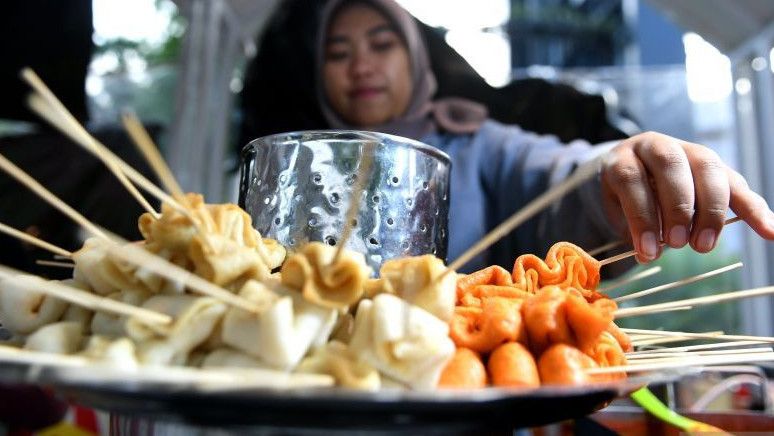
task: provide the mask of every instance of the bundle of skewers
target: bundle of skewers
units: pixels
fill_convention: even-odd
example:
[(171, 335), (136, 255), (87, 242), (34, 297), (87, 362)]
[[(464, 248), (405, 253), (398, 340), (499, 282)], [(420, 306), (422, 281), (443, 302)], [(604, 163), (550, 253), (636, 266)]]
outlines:
[[(333, 385), (354, 389), (406, 388), (411, 389), (506, 387), (536, 388), (546, 385), (579, 385), (620, 382), (627, 374), (706, 365), (774, 360), (771, 348), (749, 346), (772, 342), (774, 338), (619, 328), (614, 321), (619, 319), (774, 293), (774, 286), (633, 308), (621, 308), (599, 288), (601, 267), (629, 256), (632, 252), (600, 261), (573, 244), (559, 241), (543, 259), (529, 254), (517, 257), (512, 272), (495, 265), (467, 275), (456, 274), (457, 269), (521, 223), (595, 174), (594, 162), (578, 169), (570, 178), (525, 207), (450, 265), (431, 255), (388, 259), (375, 275), (361, 254), (343, 248), (351, 230), (348, 223), (336, 247), (314, 241), (291, 252), (274, 240), (262, 237), (253, 227), (250, 216), (234, 204), (207, 204), (200, 194), (184, 194), (137, 119), (126, 116), (126, 128), (148, 158), (166, 189), (157, 187), (88, 134), (32, 71), (22, 73), (35, 90), (29, 100), (31, 109), (103, 161), (147, 211), (137, 221), (143, 240), (128, 242), (91, 223), (1, 155), (0, 168), (82, 226), (90, 236), (79, 250), (71, 252), (1, 224), (0, 230), (52, 252), (60, 259), (56, 265), (73, 268), (72, 279), (53, 281), (0, 265), (0, 322), (15, 335), (10, 343), (0, 346), (0, 362), (118, 369), (131, 374), (155, 374), (167, 380), (206, 380), (226, 385), (288, 387)], [(691, 338), (713, 339), (719, 343), (645, 351), (636, 347)], [(631, 299), (706, 278), (740, 266), (735, 265), (617, 299)], [(352, 198), (359, 198), (371, 168), (366, 154)], [(162, 201), (161, 211), (154, 210), (136, 186)], [(348, 214), (354, 216), (358, 205), (353, 201)]]

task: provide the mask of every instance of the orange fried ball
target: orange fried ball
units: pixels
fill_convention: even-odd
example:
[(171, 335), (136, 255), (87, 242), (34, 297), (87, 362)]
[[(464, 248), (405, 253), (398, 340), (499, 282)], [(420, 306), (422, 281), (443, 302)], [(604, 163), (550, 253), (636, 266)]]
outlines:
[(540, 380), (536, 363), (529, 350), (522, 345), (516, 342), (511, 342), (502, 345), (495, 349), (489, 358), (487, 366), (494, 386), (511, 387), (540, 387)]
[(469, 389), (480, 388), (487, 386), (487, 374), (483, 363), (478, 353), (467, 348), (457, 348), (454, 355), (442, 372), (438, 383), (438, 387), (445, 388)]

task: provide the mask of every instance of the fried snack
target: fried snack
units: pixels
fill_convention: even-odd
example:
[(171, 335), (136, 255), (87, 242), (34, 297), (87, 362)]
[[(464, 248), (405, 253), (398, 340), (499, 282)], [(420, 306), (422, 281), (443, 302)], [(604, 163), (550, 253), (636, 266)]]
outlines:
[(204, 368), (226, 367), (239, 368), (262, 368), (269, 369), (270, 366), (256, 358), (240, 351), (229, 348), (218, 348), (205, 355), (197, 366)]
[(358, 301), (363, 294), (365, 283), (371, 272), (362, 254), (345, 250), (339, 260), (333, 265), (332, 262), (336, 252), (336, 248), (320, 242), (312, 242), (302, 247), (300, 251), (288, 258), (282, 266), (281, 271), (282, 284), (301, 292), (305, 299), (315, 304), (334, 309), (345, 308)]
[(56, 322), (42, 327), (27, 337), (24, 348), (35, 351), (62, 354), (70, 354), (79, 350), (83, 339), (82, 329), (80, 324), (73, 322)]
[(91, 336), (88, 341), (83, 351), (79, 354), (110, 365), (110, 366), (130, 370), (136, 369), (139, 365), (136, 355), (136, 351), (134, 343), (129, 339), (125, 337), (115, 339), (102, 336)]
[(396, 295), (409, 302), (426, 310), (441, 319), (448, 322), (451, 318), (454, 310), (456, 277), (452, 274), (444, 274), (447, 270), (442, 260), (430, 255), (425, 255), (389, 260), (385, 261), (380, 269), (380, 276), (383, 280), (388, 293)]
[(331, 341), (323, 347), (319, 348), (301, 362), (297, 368), (297, 372), (324, 374), (331, 375), (336, 381), (336, 385), (348, 388), (371, 391), (377, 391), (381, 386), (381, 379), (377, 370), (364, 361), (358, 361), (347, 345), (337, 341)]
[(548, 286), (541, 289), (531, 298), (525, 300), (522, 306), (522, 314), (525, 327), (528, 335), (530, 348), (536, 355), (540, 355), (546, 349), (553, 344), (561, 343), (575, 345), (575, 337), (568, 324), (566, 300), (567, 296), (567, 291), (561, 289), (557, 286)]
[[(590, 357), (601, 367), (621, 366), (628, 364), (625, 355), (618, 342), (612, 334), (606, 331), (599, 336), (599, 337), (589, 353)], [(625, 373), (618, 373), (617, 376), (625, 378)]]
[[(102, 311), (97, 311), (91, 319), (90, 330), (91, 334), (113, 337), (119, 337), (126, 335), (125, 325), (127, 320), (126, 316), (114, 314)], [(116, 292), (106, 296), (106, 297), (136, 306), (139, 306), (146, 302), (153, 294), (146, 291), (131, 290), (120, 292)]]
[(512, 276), (515, 286), (532, 293), (543, 287), (550, 285), (556, 285), (562, 288), (572, 287), (580, 291), (586, 298), (598, 298), (600, 294), (594, 293), (600, 279), (600, 263), (580, 248), (568, 242), (558, 242), (549, 249), (545, 261), (534, 255), (530, 254), (521, 255), (515, 260)]
[[(129, 290), (134, 290), (150, 292), (160, 292), (168, 286), (167, 281), (157, 275), (122, 260), (109, 256), (105, 240), (94, 237), (86, 240), (82, 248), (73, 253), (72, 259), (75, 263), (74, 274), (74, 279), (100, 295), (107, 295), (117, 292)], [(164, 258), (164, 253), (159, 254)]]
[(357, 357), (369, 363), (384, 375), (415, 389), (436, 387), (441, 372), (454, 352), (454, 345), (448, 336), (448, 325), (430, 313), (393, 295), (387, 294), (379, 294), (372, 300), (361, 300), (357, 310), (353, 335), (349, 348)]
[(493, 351), (488, 360), (487, 368), (494, 386), (507, 387), (540, 387), (540, 379), (536, 362), (529, 350), (519, 343), (515, 342), (510, 342), (500, 346)]
[(444, 368), (440, 376), (438, 383), (438, 388), (448, 388), (467, 389), (482, 388), (486, 386), (488, 382), (486, 369), (479, 354), (472, 350), (467, 348), (457, 348), (454, 355)]
[(10, 280), (2, 279), (0, 283), (0, 322), (5, 327), (15, 333), (23, 335), (28, 334), (47, 324), (58, 321), (68, 307), (68, 302), (43, 294), (29, 291)]
[(193, 349), (205, 341), (211, 334), (216, 325), (226, 311), (226, 305), (216, 299), (208, 297), (197, 297), (189, 295), (155, 295), (145, 302), (142, 307), (169, 315), (174, 319), (170, 325), (148, 325), (130, 317), (126, 323), (126, 333), (137, 345), (137, 352), (140, 362), (146, 364), (169, 364), (182, 365), (187, 361), (188, 355)]
[(619, 344), (621, 348), (624, 352), (628, 352), (635, 351), (631, 340), (628, 335), (619, 328), (615, 323), (611, 322), (607, 329), (607, 331), (613, 335)]
[(521, 313), (521, 308), (524, 300), (499, 297), (491, 297), (483, 300), (483, 307), (467, 307), (459, 306), (455, 308), (455, 312), (450, 325), (450, 335), (456, 346), (467, 348), (485, 354), (490, 352), (505, 342), (526, 341), (526, 332)]
[[(467, 306), (481, 307), (481, 300), (482, 296), (492, 296), (515, 297), (517, 296), (510, 293), (519, 290), (513, 286), (511, 275), (508, 271), (499, 266), (491, 266), (467, 275), (460, 276), (457, 281), (456, 288), (456, 305)], [(482, 289), (489, 289), (483, 293)]]
[(599, 367), (594, 360), (576, 348), (565, 344), (555, 344), (546, 350), (540, 357), (537, 364), (540, 377), (541, 383), (545, 385), (578, 385), (587, 384), (599, 380), (586, 372), (587, 369)]
[(241, 245), (234, 241), (223, 236), (213, 235), (207, 237), (206, 244), (200, 236), (193, 236), (189, 249), (189, 257), (193, 263), (195, 274), (220, 286), (226, 286), (238, 279), (247, 279), (264, 280), (270, 277), (272, 267), (263, 261), (257, 249)]
[(598, 341), (600, 334), (607, 330), (614, 318), (614, 313), (617, 308), (616, 304), (613, 300), (607, 299), (596, 300), (592, 303), (587, 302), (583, 297), (571, 292), (566, 295), (566, 308), (567, 320), (575, 339), (576, 346), (582, 351), (587, 354), (591, 354), (591, 351)]
[(266, 284), (250, 281), (241, 289), (239, 295), (251, 301), (263, 304), (269, 302), (267, 309), (261, 313), (257, 314), (236, 308), (230, 308), (223, 319), (222, 326), (222, 339), (225, 344), (255, 357), (276, 369), (291, 370), (296, 366), (311, 347), (323, 345), (328, 339), (337, 319), (337, 314), (335, 310), (318, 306), (307, 301), (295, 293), (276, 286), (270, 289)]

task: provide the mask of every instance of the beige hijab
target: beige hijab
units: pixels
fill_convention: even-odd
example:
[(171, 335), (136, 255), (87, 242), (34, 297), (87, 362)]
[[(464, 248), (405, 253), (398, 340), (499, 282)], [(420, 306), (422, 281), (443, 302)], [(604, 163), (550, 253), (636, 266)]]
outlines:
[(374, 7), (384, 15), (393, 25), (406, 44), (410, 59), (413, 88), (412, 98), (405, 113), (400, 117), (380, 126), (373, 127), (372, 130), (416, 139), (420, 139), (428, 134), (436, 132), (449, 132), (457, 134), (474, 133), (488, 116), (485, 106), (468, 100), (454, 97), (432, 100), (436, 87), (436, 78), (431, 70), (427, 50), (416, 23), (409, 13), (392, 0), (330, 0), (322, 12), (317, 41), (316, 70), (318, 98), (323, 114), (332, 129), (355, 129), (359, 127), (346, 123), (332, 108), (325, 94), (322, 71), (325, 53), (325, 43), (328, 29), (333, 18), (346, 4), (357, 3), (364, 3)]

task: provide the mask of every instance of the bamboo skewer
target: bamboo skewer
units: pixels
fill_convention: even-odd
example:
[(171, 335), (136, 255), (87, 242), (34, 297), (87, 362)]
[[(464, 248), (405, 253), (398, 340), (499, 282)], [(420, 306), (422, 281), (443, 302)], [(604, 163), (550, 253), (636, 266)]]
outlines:
[[(697, 339), (695, 336), (687, 336), (683, 335), (677, 336), (670, 336), (652, 337), (645, 339), (641, 339), (636, 341), (632, 341), (633, 346), (638, 347), (652, 345), (656, 345), (693, 340)], [(723, 335), (723, 331), (718, 331), (714, 332), (707, 332), (703, 334), (707, 336), (698, 339), (715, 339)]]
[(526, 221), (548, 206), (597, 174), (601, 157), (597, 157), (577, 168), (572, 175), (559, 184), (537, 197), (491, 231), (449, 265), (449, 270), (457, 270), (479, 254), (508, 234), (519, 225)]
[(618, 247), (626, 243), (626, 240), (618, 240), (606, 244), (596, 248), (587, 252), (590, 256), (594, 257), (598, 254), (603, 253)]
[(597, 290), (599, 292), (604, 293), (608, 291), (647, 277), (657, 274), (662, 270), (661, 266), (655, 266), (642, 271), (631, 276), (618, 281)]
[(182, 202), (185, 202), (184, 192), (175, 178), (171, 170), (163, 158), (157, 147), (148, 133), (140, 121), (133, 113), (125, 112), (122, 116), (122, 121), (125, 128), (133, 140), (137, 147), (146, 158), (148, 162), (155, 172), (164, 186), (172, 195), (175, 198)]
[(654, 310), (657, 310), (692, 305), (690, 306), (711, 304), (730, 300), (760, 296), (774, 294), (774, 286), (768, 286), (759, 288), (718, 294), (709, 296), (693, 298), (658, 304), (629, 308), (619, 309), (614, 312), (615, 318), (621, 318), (648, 313)]
[(682, 368), (688, 366), (702, 366), (735, 363), (746, 363), (768, 361), (774, 361), (774, 352), (761, 352), (759, 353), (752, 353), (730, 356), (726, 355), (690, 357), (668, 361), (606, 367), (602, 368), (592, 368), (585, 370), (589, 374), (601, 374), (621, 372), (637, 372), (677, 368)]
[(35, 237), (25, 232), (16, 229), (3, 223), (0, 223), (0, 232), (4, 233), (10, 236), (31, 244), (57, 255), (63, 256), (70, 259), (73, 253)]
[(688, 305), (684, 306), (671, 307), (667, 308), (655, 309), (642, 313), (635, 314), (629, 316), (634, 316), (647, 315), (663, 313), (668, 312), (689, 310), (693, 309), (693, 306)]
[(44, 260), (39, 259), (34, 262), (38, 265), (54, 267), (67, 268), (71, 268), (71, 269), (75, 267), (75, 264), (70, 262), (63, 262)]
[(0, 266), (0, 276), (4, 276), (4, 279), (31, 292), (35, 292), (48, 295), (84, 307), (97, 311), (104, 311), (119, 315), (124, 315), (136, 318), (143, 322), (153, 324), (170, 324), (173, 318), (168, 315), (139, 307), (104, 297), (98, 296), (74, 287), (68, 286), (56, 281), (47, 281), (40, 277), (24, 273), (5, 266)]
[(627, 361), (631, 362), (635, 361), (639, 362), (651, 359), (657, 359), (680, 358), (688, 356), (723, 355), (746, 354), (753, 353), (774, 351), (771, 347), (758, 347), (754, 348), (743, 348), (727, 350), (700, 351), (696, 352), (681, 352), (645, 353), (640, 355), (626, 356)]
[(364, 145), (363, 153), (357, 179), (357, 183), (351, 194), (351, 201), (346, 215), (344, 227), (336, 252), (330, 265), (335, 265), (339, 260), (343, 252), (346, 241), (349, 239), (353, 228), (353, 222), (356, 218), (359, 210), (361, 196), (370, 178), (373, 159), (374, 149), (369, 153), (366, 152), (366, 148)]
[(621, 328), (621, 331), (628, 333), (646, 333), (655, 335), (692, 338), (703, 339), (737, 340), (744, 341), (751, 340), (769, 343), (774, 343), (774, 337), (742, 335), (733, 335), (717, 334), (699, 333), (668, 331), (653, 330), (637, 329)]
[[(636, 250), (632, 250), (601, 260), (599, 265), (602, 266), (619, 261), (632, 256), (636, 255)], [(725, 221), (724, 226), (735, 223), (742, 220), (740, 217), (734, 217)], [(665, 245), (665, 242), (661, 241), (660, 244), (661, 246)]]
[(739, 268), (743, 266), (742, 262), (737, 262), (737, 263), (714, 270), (679, 280), (674, 282), (668, 283), (630, 294), (612, 299), (617, 302), (626, 301), (681, 286), (696, 282), (702, 280)]
[(734, 341), (730, 342), (712, 343), (708, 344), (694, 345), (678, 347), (660, 348), (645, 350), (641, 350), (625, 353), (626, 357), (647, 353), (655, 353), (674, 352), (703, 350), (741, 346), (758, 345), (766, 342), (756, 341)]
[(120, 245), (115, 243), (110, 243), (106, 247), (108, 253), (127, 262), (146, 269), (167, 279), (184, 284), (185, 286), (198, 293), (215, 298), (225, 303), (238, 308), (255, 313), (261, 313), (265, 308), (264, 306), (238, 296), (198, 276), (193, 273), (170, 262), (140, 247), (129, 244)]
[(89, 364), (89, 360), (84, 357), (45, 352), (41, 352), (4, 345), (0, 345), (0, 361), (5, 362), (35, 365), (64, 366), (85, 366)]
[[(83, 129), (67, 110), (59, 103), (52, 107), (47, 105), (48, 96), (43, 94), (39, 95), (34, 94), (29, 97), (28, 102), (30, 108), (40, 116), (59, 129), (64, 131), (70, 123), (75, 123), (82, 129), (68, 134), (77, 143), (79, 139), (90, 144), (94, 153), (99, 154), (103, 152), (92, 144), (97, 141)], [(119, 181), (146, 211), (157, 217), (158, 213), (129, 181), (117, 165), (110, 159), (102, 159), (110, 171), (116, 176)], [(58, 117), (53, 111), (60, 112)]]
[(0, 169), (6, 172), (35, 193), (41, 198), (53, 206), (72, 219), (93, 235), (107, 239), (107, 235), (82, 215), (61, 200), (22, 170), (0, 154)]
[[(42, 116), (78, 144), (102, 160), (107, 159), (113, 161), (130, 180), (161, 201), (167, 203), (172, 207), (185, 214), (189, 212), (173, 198), (160, 189), (89, 134), (73, 117), (73, 122), (62, 123), (61, 116), (56, 114), (50, 115), (51, 111), (48, 106), (40, 107), (40, 102), (30, 107), (35, 111), (43, 110)], [(59, 101), (31, 70), (25, 69), (22, 73), (22, 77), (49, 102), (49, 106), (63, 107)], [(37, 101), (34, 97), (31, 102)]]

